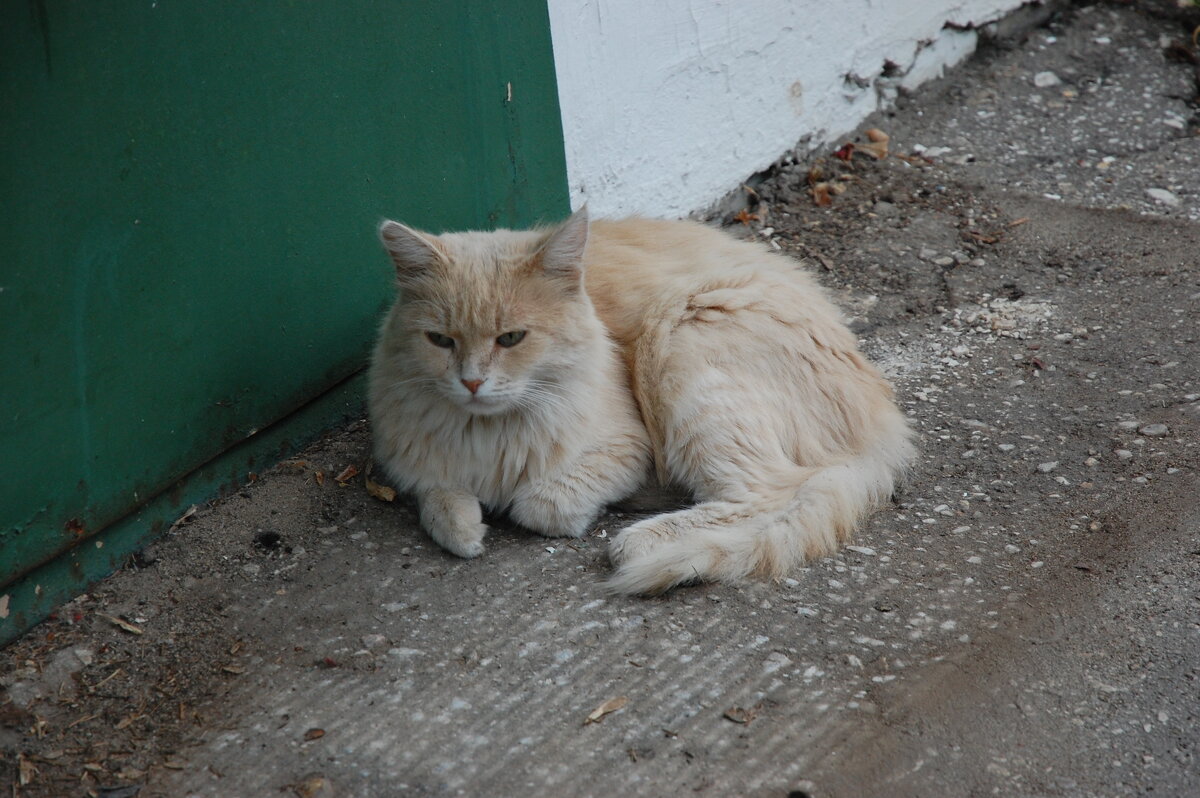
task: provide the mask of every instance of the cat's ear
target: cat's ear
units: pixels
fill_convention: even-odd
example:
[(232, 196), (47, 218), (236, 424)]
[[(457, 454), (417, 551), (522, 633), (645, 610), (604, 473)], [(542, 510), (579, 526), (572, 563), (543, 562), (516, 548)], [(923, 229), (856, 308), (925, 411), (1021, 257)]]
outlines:
[(589, 226), (588, 210), (585, 205), (573, 214), (548, 236), (539, 249), (535, 260), (544, 273), (550, 276), (566, 280), (576, 287), (580, 284), (583, 271), (583, 257), (588, 238)]
[(409, 282), (418, 279), (445, 259), (445, 253), (436, 237), (415, 230), (395, 221), (385, 220), (378, 228), (379, 237), (394, 263), (399, 279), (403, 282)]

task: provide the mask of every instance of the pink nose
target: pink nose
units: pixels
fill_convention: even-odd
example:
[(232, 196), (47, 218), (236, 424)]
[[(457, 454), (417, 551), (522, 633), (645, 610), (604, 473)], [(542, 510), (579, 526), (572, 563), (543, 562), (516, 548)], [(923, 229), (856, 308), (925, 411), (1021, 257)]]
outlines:
[(483, 384), (484, 380), (476, 379), (469, 380), (467, 379), (461, 379), (462, 384), (473, 394), (477, 392), (480, 386)]

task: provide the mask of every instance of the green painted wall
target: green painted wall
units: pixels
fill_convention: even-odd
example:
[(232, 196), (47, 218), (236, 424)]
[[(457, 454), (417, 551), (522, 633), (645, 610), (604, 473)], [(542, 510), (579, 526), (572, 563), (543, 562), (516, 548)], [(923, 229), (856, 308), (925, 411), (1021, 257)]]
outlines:
[(390, 269), (373, 236), (384, 215), (433, 229), (525, 225), (568, 212), (563, 151), (545, 0), (496, 3), (345, 0), (241, 3), (212, 0), (86, 3), (36, 1), (0, 3), (0, 310), (0, 595), (0, 640), (103, 571), (87, 562), (32, 594), (31, 578), (69, 550), (77, 560), (100, 531), (137, 516), (152, 499), (169, 515), (189, 496), (215, 487), (180, 489), (181, 480), (363, 368), (377, 317), (390, 297)]

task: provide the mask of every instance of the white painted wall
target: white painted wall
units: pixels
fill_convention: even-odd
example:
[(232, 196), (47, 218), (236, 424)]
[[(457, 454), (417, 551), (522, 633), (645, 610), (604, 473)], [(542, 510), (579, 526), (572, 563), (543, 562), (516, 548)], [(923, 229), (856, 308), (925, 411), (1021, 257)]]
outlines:
[[(806, 138), (812, 148), (829, 143), (853, 129), (901, 86), (912, 88), (973, 53), (978, 39), (974, 29), (1024, 4), (1021, 0), (548, 0), (573, 206), (587, 202), (593, 214), (613, 216), (635, 213), (674, 218), (707, 207)], [(897, 65), (897, 77), (879, 80), (887, 62)]]

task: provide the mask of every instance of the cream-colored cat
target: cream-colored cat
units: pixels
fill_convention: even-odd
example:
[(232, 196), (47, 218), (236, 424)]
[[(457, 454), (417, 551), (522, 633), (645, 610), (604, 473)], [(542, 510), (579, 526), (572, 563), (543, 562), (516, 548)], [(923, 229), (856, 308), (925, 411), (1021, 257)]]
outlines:
[(695, 506), (642, 520), (617, 534), (608, 549), (618, 569), (608, 584), (621, 593), (656, 593), (686, 581), (780, 575), (796, 562), (832, 553), (871, 506), (890, 495), (895, 480), (913, 454), (909, 427), (893, 403), (891, 387), (863, 357), (825, 292), (796, 263), (693, 222), (634, 219), (589, 223), (584, 209), (553, 230), (428, 235), (387, 220), (379, 233), (396, 266), (400, 294), (381, 331), (371, 367), (369, 400), (377, 460), (399, 486), (416, 494), (423, 526), (443, 548), (467, 558), (483, 552), (481, 503), (544, 535), (581, 537), (606, 504), (632, 494), (651, 473), (691, 490)]

